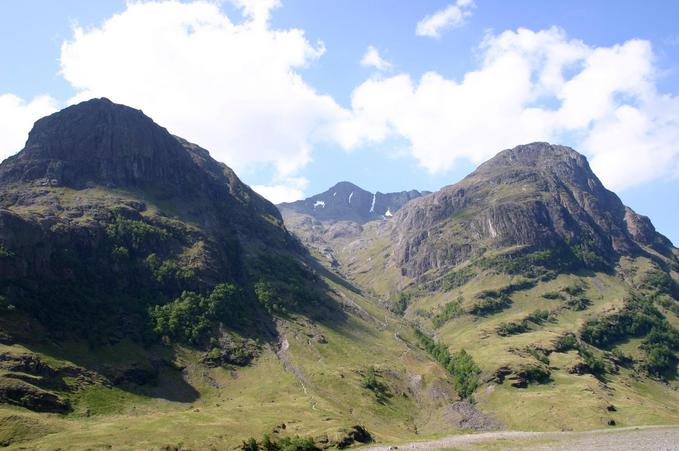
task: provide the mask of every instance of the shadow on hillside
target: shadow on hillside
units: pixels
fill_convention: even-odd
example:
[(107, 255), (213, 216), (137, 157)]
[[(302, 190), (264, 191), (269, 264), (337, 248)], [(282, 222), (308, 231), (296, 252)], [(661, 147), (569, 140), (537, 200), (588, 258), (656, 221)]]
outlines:
[[(172, 348), (160, 345), (147, 346), (127, 340), (111, 345), (105, 345), (92, 347), (82, 341), (72, 340), (59, 344), (53, 342), (34, 344), (20, 343), (29, 350), (48, 357), (47, 363), (53, 359), (59, 361), (59, 365), (68, 368), (66, 376), (79, 378), (85, 381), (76, 388), (84, 388), (93, 383), (111, 386), (141, 396), (164, 399), (171, 402), (191, 403), (199, 398), (200, 394), (186, 379), (176, 351)], [(44, 376), (53, 377), (52, 371), (43, 369)], [(57, 369), (56, 374), (63, 370)]]

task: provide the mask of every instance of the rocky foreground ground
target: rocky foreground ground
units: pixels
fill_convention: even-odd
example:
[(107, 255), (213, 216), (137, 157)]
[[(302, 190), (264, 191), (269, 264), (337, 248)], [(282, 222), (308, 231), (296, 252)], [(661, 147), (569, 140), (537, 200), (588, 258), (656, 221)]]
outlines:
[(679, 426), (645, 426), (614, 429), (598, 430), (586, 432), (494, 432), (451, 436), (436, 441), (418, 442), (402, 445), (384, 446), (368, 448), (372, 451), (428, 449), (504, 449), (559, 450), (582, 450), (586, 449), (597, 450), (675, 450), (679, 449)]

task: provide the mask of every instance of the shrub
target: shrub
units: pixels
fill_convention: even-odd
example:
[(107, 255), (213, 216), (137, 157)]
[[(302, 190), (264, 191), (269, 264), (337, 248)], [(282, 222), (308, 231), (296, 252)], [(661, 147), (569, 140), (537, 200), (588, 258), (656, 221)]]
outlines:
[(523, 320), (518, 322), (503, 322), (498, 325), (496, 329), (496, 333), (501, 336), (509, 336), (523, 333), (529, 330), (528, 324), (526, 320)]
[(555, 352), (569, 352), (567, 351), (578, 349), (579, 343), (574, 335), (567, 334), (559, 337), (555, 340), (554, 344), (554, 348)]
[(580, 357), (583, 359), (583, 363), (588, 367), (590, 373), (600, 378), (607, 370), (607, 366), (602, 358), (597, 356), (592, 351), (581, 345), (578, 349)]
[(543, 299), (554, 300), (563, 300), (565, 299), (563, 295), (561, 293), (557, 292), (547, 292), (542, 295)]
[(527, 348), (527, 352), (534, 358), (540, 362), (546, 365), (550, 364), (549, 363), (549, 358), (547, 352), (541, 349), (532, 346)]
[(580, 311), (584, 310), (591, 305), (591, 301), (587, 298), (582, 296), (575, 296), (566, 300), (565, 305), (568, 309), (576, 311)]
[(436, 314), (432, 319), (432, 321), (435, 327), (440, 327), (448, 321), (460, 315), (464, 312), (462, 308), (462, 302), (463, 298), (460, 297), (454, 301), (449, 302), (444, 305), (443, 309)]
[(499, 312), (509, 307), (512, 303), (511, 298), (507, 295), (502, 295), (498, 297), (485, 297), (478, 301), (470, 308), (469, 313), (478, 316), (487, 316), (487, 315)]
[(528, 315), (525, 319), (536, 324), (543, 324), (544, 322), (552, 320), (553, 314), (547, 310), (542, 310), (538, 309)]
[(374, 367), (370, 367), (366, 372), (361, 383), (362, 387), (367, 389), (373, 392), (380, 403), (385, 403), (390, 396), (389, 387), (380, 381), (379, 381), (377, 373)]
[(406, 311), (411, 299), (412, 294), (401, 291), (396, 299), (395, 303), (391, 310), (395, 313), (402, 316)]
[(465, 268), (460, 270), (450, 272), (443, 277), (441, 289), (444, 291), (449, 291), (462, 286), (468, 282), (473, 276), (473, 271), (469, 268)]
[(297, 436), (291, 437), (286, 437), (282, 438), (277, 441), (271, 439), (269, 435), (265, 433), (260, 445), (255, 438), (251, 438), (241, 444), (241, 449), (245, 451), (257, 451), (261, 450), (266, 451), (316, 451), (320, 449), (315, 446), (313, 439), (309, 437), (301, 437)]

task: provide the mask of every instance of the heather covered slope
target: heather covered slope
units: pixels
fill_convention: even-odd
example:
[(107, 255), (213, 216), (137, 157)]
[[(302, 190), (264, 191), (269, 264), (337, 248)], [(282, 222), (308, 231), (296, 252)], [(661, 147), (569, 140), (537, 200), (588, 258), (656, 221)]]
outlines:
[(537, 143), (501, 152), (461, 182), (406, 204), (393, 218), (364, 224), (361, 233), (341, 236), (315, 235), (302, 228), (300, 234), (306, 244), (339, 273), (372, 295), (423, 333), (422, 343), (443, 365), (449, 361), (443, 348), (450, 354), (466, 349), (480, 369), (473, 396), (481, 410), (492, 414), (510, 428), (526, 430), (589, 429), (615, 424), (676, 423), (678, 402), (676, 369), (679, 340), (677, 249), (654, 229), (649, 220), (624, 207), (616, 195), (605, 189), (588, 167), (585, 158), (568, 148)]
[(466, 415), (451, 407), (458, 398), (448, 375), (415, 345), (415, 338), (398, 317), (376, 307), (355, 287), (318, 265), (285, 227), (276, 208), (241, 182), (229, 168), (213, 160), (205, 150), (168, 133), (141, 112), (100, 98), (67, 108), (37, 122), (23, 150), (0, 165), (0, 442), (14, 446), (80, 448), (234, 447), (250, 437), (310, 437), (323, 446), (349, 445), (370, 439), (391, 439), (458, 430)]

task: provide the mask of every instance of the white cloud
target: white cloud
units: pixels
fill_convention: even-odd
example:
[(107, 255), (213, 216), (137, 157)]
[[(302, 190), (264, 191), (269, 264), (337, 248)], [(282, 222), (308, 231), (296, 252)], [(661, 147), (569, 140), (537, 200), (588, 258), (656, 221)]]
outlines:
[(392, 65), (389, 61), (383, 59), (379, 52), (375, 47), (371, 45), (367, 49), (362, 58), (360, 62), (362, 66), (373, 67), (380, 71), (385, 71), (391, 69)]
[(213, 156), (240, 171), (258, 164), (274, 164), (279, 175), (290, 175), (310, 161), (311, 148), (323, 128), (334, 121), (342, 110), (331, 97), (319, 94), (303, 80), (299, 71), (319, 58), (325, 51), (322, 43), (311, 44), (300, 29), (274, 30), (267, 24), (271, 9), (280, 3), (276, 0), (233, 0), (241, 7), (247, 19), (236, 25), (220, 9), (217, 3), (205, 1), (186, 3), (175, 1), (129, 2), (125, 11), (110, 18), (98, 27), (85, 29), (75, 26), (72, 39), (61, 46), (61, 73), (79, 92), (72, 102), (100, 96), (141, 109), (172, 132), (209, 149)]
[(404, 137), (410, 141), (412, 154), (422, 166), (432, 172), (449, 170), (462, 157), (478, 163), (492, 156), (499, 150), (519, 144), (540, 140), (555, 141), (572, 145), (589, 156), (594, 169), (610, 188), (620, 189), (670, 175), (679, 160), (679, 97), (657, 93), (655, 86), (656, 69), (651, 45), (648, 41), (632, 40), (610, 47), (591, 47), (578, 40), (569, 40), (561, 29), (554, 28), (537, 32), (525, 29), (487, 36), (482, 45), (480, 68), (467, 74), (459, 81), (446, 78), (435, 72), (426, 73), (416, 82), (407, 73), (385, 78), (371, 78), (356, 88), (352, 95), (352, 113), (344, 118), (336, 127), (336, 139), (348, 150), (369, 143), (381, 142), (393, 136)]
[(46, 95), (35, 97), (29, 102), (13, 94), (2, 94), (0, 97), (0, 160), (4, 160), (7, 157), (16, 153), (24, 147), (28, 134), (36, 120), (44, 116), (55, 112), (57, 108), (57, 101), (51, 97)]
[(455, 3), (450, 5), (445, 8), (425, 17), (417, 23), (416, 30), (416, 35), (421, 36), (426, 36), (436, 38), (440, 38), (443, 31), (452, 28), (456, 28), (462, 26), (467, 18), (472, 14), (471, 10), (476, 6), (473, 0), (459, 0)]
[(304, 197), (304, 190), (308, 185), (308, 180), (302, 177), (295, 178), (288, 178), (271, 185), (253, 185), (252, 188), (261, 195), (273, 203), (278, 204), (284, 202), (291, 202), (305, 198)]
[(249, 18), (255, 23), (259, 25), (267, 25), (269, 21), (272, 10), (282, 5), (281, 4), (280, 0), (230, 0), (233, 4), (242, 9), (244, 15)]

